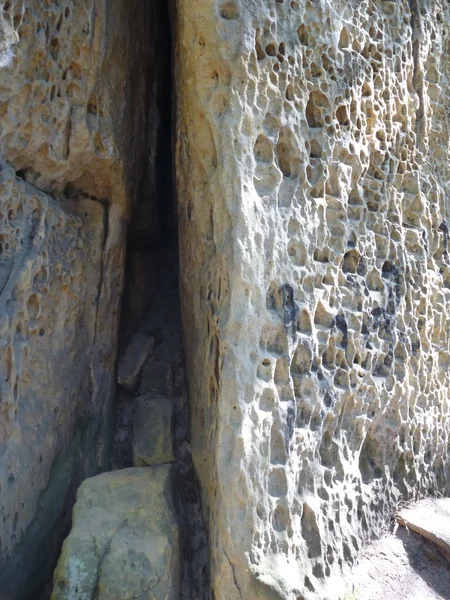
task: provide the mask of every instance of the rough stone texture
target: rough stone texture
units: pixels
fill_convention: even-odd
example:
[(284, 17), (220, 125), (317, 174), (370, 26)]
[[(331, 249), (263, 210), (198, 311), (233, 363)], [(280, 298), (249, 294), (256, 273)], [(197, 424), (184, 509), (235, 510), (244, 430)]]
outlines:
[[(192, 403), (192, 452), (200, 478), (211, 541), (212, 599), (255, 598), (301, 600), (327, 597), (327, 578), (339, 577), (344, 563), (351, 564), (365, 542), (379, 533), (398, 500), (442, 492), (449, 494), (449, 204), (449, 7), (440, 0), (215, 0), (176, 0), (177, 182), (184, 328)], [(166, 160), (171, 136), (156, 144), (158, 80), (168, 80), (166, 31), (155, 19), (164, 3), (139, 0), (13, 0), (1, 4), (0, 19), (0, 236), (0, 321), (2, 352), (0, 356), (0, 594), (32, 598), (51, 568), (74, 491), (80, 480), (106, 466), (115, 376), (119, 304), (123, 285), (125, 227), (136, 204), (128, 235), (130, 282), (124, 303), (143, 328), (161, 329), (173, 306), (157, 293), (158, 266), (154, 250), (171, 207), (170, 186), (159, 204), (151, 194), (171, 177)], [(176, 469), (188, 530), (182, 572), (184, 596), (207, 597), (206, 541), (188, 435), (189, 420), (179, 329), (176, 322), (143, 372), (140, 392), (164, 393), (173, 398)], [(145, 582), (125, 582), (115, 571), (122, 533), (114, 541), (102, 580), (104, 598), (123, 593), (107, 586), (127, 586), (135, 597), (149, 588)], [(74, 560), (80, 550), (67, 544), (61, 565)], [(165, 101), (162, 120), (170, 126), (170, 102)], [(156, 49), (167, 58), (160, 62), (151, 60)], [(120, 402), (128, 408), (133, 399), (124, 394)]]
[(115, 372), (120, 301), (123, 283), (126, 220), (141, 183), (151, 189), (151, 145), (157, 130), (154, 101), (148, 83), (155, 68), (148, 65), (156, 26), (154, 2), (146, 8), (139, 0), (79, 0), (13, 0), (0, 3), (0, 304), (1, 325), (0, 392), (0, 595), (34, 599), (39, 588), (51, 574), (67, 523), (74, 492), (80, 481), (106, 467), (115, 389)]
[(201, 481), (210, 534), (213, 599), (276, 598), (323, 598), (323, 580), (354, 559), (365, 541), (377, 534), (398, 499), (449, 491), (449, 273), (448, 236), (449, 208), (448, 119), (450, 50), (448, 38), (449, 6), (437, 0), (385, 1), (261, 0), (177, 1), (177, 163), (183, 315), (192, 407), (193, 456)]
[(79, 488), (73, 514), (73, 526), (70, 534), (64, 543), (62, 553), (55, 572), (52, 600), (83, 600), (93, 598), (100, 600), (108, 600), (129, 598), (175, 600), (179, 597), (179, 575), (180, 531), (171, 493), (172, 479), (170, 466), (166, 465), (158, 467), (129, 469), (103, 474), (86, 480)]
[[(145, 373), (135, 397), (119, 390), (116, 410), (112, 451), (112, 468), (118, 469), (144, 463), (152, 463), (156, 461), (174, 461), (173, 470), (177, 480), (177, 494), (180, 506), (180, 514), (185, 532), (185, 542), (180, 560), (180, 600), (209, 600), (208, 540), (201, 508), (199, 485), (192, 462), (189, 425), (189, 408), (181, 326), (181, 310), (179, 297), (176, 238), (171, 238), (166, 235), (162, 244), (156, 249), (153, 263), (159, 276), (148, 291), (153, 300), (143, 296), (144, 304), (151, 304), (148, 312), (139, 319), (139, 311), (134, 313), (129, 305), (123, 314), (123, 339), (132, 338), (136, 330), (155, 338), (155, 347), (145, 366)], [(127, 287), (133, 284), (133, 272), (128, 271)]]
[[(1, 341), (0, 466), (2, 530), (2, 559), (8, 558), (0, 576), (0, 590), (8, 574), (17, 579), (17, 570), (26, 576), (39, 562), (40, 544), (47, 535), (52, 545), (52, 533), (64, 508), (72, 480), (101, 466), (105, 460), (105, 424), (99, 420), (104, 405), (96, 406), (95, 386), (100, 385), (108, 391), (98, 356), (86, 354), (86, 348), (96, 349), (95, 328), (98, 306), (98, 284), (102, 271), (103, 224), (104, 206), (86, 199), (73, 202), (53, 199), (16, 176), (13, 169), (2, 162), (0, 177), (0, 197), (2, 202), (0, 287)], [(31, 568), (18, 545), (23, 535), (35, 556)], [(40, 521), (34, 519), (38, 512)]]
[[(139, 87), (135, 84), (143, 68), (155, 68), (148, 65), (151, 27), (156, 25), (155, 9), (144, 10), (139, 0), (125, 3), (121, 0), (104, 1), (82, 0), (75, 5), (67, 0), (21, 1), (4, 2), (0, 17), (1, 45), (1, 70), (0, 107), (1, 123), (0, 142), (1, 154), (34, 185), (46, 191), (69, 191), (75, 187), (101, 200), (122, 204), (126, 203), (125, 186), (136, 189), (141, 175), (143, 151), (148, 151), (145, 143), (147, 113), (152, 109), (144, 103), (149, 100), (147, 78), (142, 78)], [(157, 129), (154, 122), (149, 132), (155, 137)], [(124, 180), (124, 167), (132, 177)], [(129, 39), (132, 26), (134, 39)]]
[(134, 466), (143, 466), (161, 463), (168, 463), (173, 462), (174, 458), (173, 453), (173, 437), (172, 433), (173, 411), (173, 404), (171, 399), (163, 395), (158, 395), (153, 397), (141, 397), (136, 400), (137, 406), (134, 415), (133, 460)]
[(142, 378), (140, 388), (140, 392), (143, 394), (157, 394), (155, 393), (171, 395), (172, 393), (172, 381), (173, 375), (172, 370), (172, 366), (169, 362), (161, 361), (150, 361), (143, 370)]

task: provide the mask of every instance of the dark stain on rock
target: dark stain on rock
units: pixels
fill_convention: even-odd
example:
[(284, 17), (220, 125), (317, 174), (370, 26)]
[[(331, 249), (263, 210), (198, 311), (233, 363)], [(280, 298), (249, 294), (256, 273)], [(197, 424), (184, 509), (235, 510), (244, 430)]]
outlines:
[(282, 295), (283, 303), (284, 316), (283, 320), (286, 333), (294, 342), (296, 338), (296, 326), (299, 310), (297, 305), (295, 302), (293, 285), (287, 284), (283, 284), (280, 289)]

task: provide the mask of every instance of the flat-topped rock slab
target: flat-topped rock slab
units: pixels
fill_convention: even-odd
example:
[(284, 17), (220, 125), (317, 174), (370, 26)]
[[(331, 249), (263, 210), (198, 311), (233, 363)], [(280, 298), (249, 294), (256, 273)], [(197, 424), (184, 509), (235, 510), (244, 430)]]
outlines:
[(396, 514), (396, 519), (399, 524), (421, 535), (437, 545), (446, 558), (450, 561), (450, 498), (443, 498), (441, 499), (427, 499), (420, 501), (412, 506), (401, 510)]
[(450, 565), (439, 550), (429, 540), (409, 529), (397, 525), (392, 533), (388, 533), (365, 548), (357, 563), (343, 579), (345, 592), (339, 592), (340, 581), (330, 581), (329, 593), (324, 593), (322, 597), (328, 600), (450, 600)]

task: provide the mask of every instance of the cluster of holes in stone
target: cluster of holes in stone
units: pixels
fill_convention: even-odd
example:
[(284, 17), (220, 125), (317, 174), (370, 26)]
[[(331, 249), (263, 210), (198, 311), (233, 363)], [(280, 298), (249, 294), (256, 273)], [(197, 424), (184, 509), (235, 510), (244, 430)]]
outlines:
[[(448, 288), (448, 229), (445, 221), (434, 220), (431, 233), (416, 181), (417, 166), (414, 159), (415, 137), (410, 124), (414, 117), (407, 98), (401, 98), (401, 84), (396, 88), (383, 78), (387, 61), (396, 79), (403, 79), (412, 51), (410, 40), (386, 47), (385, 42), (390, 20), (410, 23), (395, 10), (394, 3), (383, 3), (367, 28), (359, 26), (358, 17), (340, 29), (337, 45), (319, 46), (318, 24), (311, 19), (297, 26), (298, 46), (292, 47), (277, 37), (275, 20), (255, 32), (255, 64), (285, 98), (284, 115), (294, 115), (293, 107), (303, 120), (304, 146), (276, 111), (267, 106), (266, 118), (253, 146), (256, 165), (255, 188), (263, 201), (276, 203), (284, 209), (320, 198), (326, 207), (316, 209), (326, 233), (318, 235), (318, 247), (311, 249), (302, 239), (302, 224), (289, 222), (287, 253), (298, 273), (299, 290), (310, 296), (317, 290), (326, 291), (329, 302), (317, 301), (314, 307), (300, 309), (297, 327), (299, 340), (291, 356), (284, 333), (269, 326), (261, 337), (261, 358), (256, 372), (263, 389), (258, 403), (262, 412), (277, 414), (284, 405), (284, 420), (274, 416), (269, 454), (273, 467), (268, 480), (268, 493), (276, 502), (271, 522), (275, 531), (292, 532), (285, 478), (281, 467), (289, 458), (284, 442), (289, 420), (287, 407), (293, 402), (288, 383), (289, 376), (293, 382), (296, 407), (296, 425), (321, 434), (319, 452), (324, 470), (324, 486), (316, 488), (304, 476), (305, 489), (327, 502), (333, 497), (332, 483), (345, 480), (343, 461), (356, 451), (359, 455), (360, 480), (352, 482), (356, 489), (385, 478), (384, 451), (379, 442), (383, 435), (376, 431), (380, 408), (375, 399), (368, 401), (366, 418), (371, 424), (364, 430), (357, 430), (351, 443), (343, 446), (337, 423), (327, 415), (342, 395), (357, 389), (368, 378), (390, 392), (395, 382), (404, 382), (410, 365), (415, 370), (427, 340), (425, 317), (410, 325), (408, 332), (394, 331), (400, 303), (409, 304), (405, 294), (409, 265), (424, 263), (432, 238), (433, 251), (428, 255), (441, 275), (443, 286)], [(394, 482), (407, 494), (406, 481), (413, 482), (418, 471), (411, 454), (417, 456), (425, 444), (424, 465), (432, 465), (431, 439), (424, 440), (418, 425), (400, 427), (399, 448), (385, 452), (397, 458), (390, 467)], [(317, 563), (315, 577), (327, 573), (339, 553), (349, 562), (358, 550), (358, 541), (354, 538), (345, 540), (341, 554), (334, 548), (321, 548), (319, 555), (326, 558), (325, 565)], [(364, 530), (370, 529), (370, 508), (347, 497), (349, 523), (355, 518)], [(388, 186), (395, 184), (404, 197), (401, 216), (391, 213), (387, 198)], [(357, 229), (363, 221), (371, 235), (372, 249), (367, 257), (363, 252)], [(315, 524), (308, 508), (297, 507), (296, 514), (303, 514), (302, 533), (305, 541)], [(353, 299), (352, 310), (340, 309), (333, 293), (339, 285)], [(282, 311), (282, 301), (274, 283), (268, 291), (267, 308)], [(429, 84), (436, 84), (441, 76), (431, 57), (426, 71)], [(347, 192), (343, 193), (345, 173), (338, 170), (341, 164), (353, 167)], [(299, 88), (297, 73), (303, 68), (308, 85)], [(407, 260), (391, 248), (396, 244), (405, 244)], [(360, 152), (358, 143), (369, 140), (369, 155)], [(447, 352), (440, 352), (439, 364), (450, 365)], [(404, 242), (396, 227), (403, 222), (407, 230)], [(339, 151), (332, 141), (338, 135), (345, 148)], [(322, 391), (321, 401), (312, 405), (316, 388)], [(385, 233), (384, 219), (392, 219), (390, 235)], [(330, 519), (327, 527), (333, 532), (339, 524)], [(304, 585), (313, 591), (314, 583), (306, 576)], [(353, 339), (361, 339), (363, 348), (354, 349)], [(307, 543), (313, 555), (316, 534)], [(281, 180), (273, 176), (273, 166), (279, 169)], [(321, 340), (319, 353), (315, 341), (318, 334)], [(308, 377), (316, 382), (309, 387)], [(393, 127), (385, 127), (388, 118)], [(358, 313), (359, 322), (351, 313)]]

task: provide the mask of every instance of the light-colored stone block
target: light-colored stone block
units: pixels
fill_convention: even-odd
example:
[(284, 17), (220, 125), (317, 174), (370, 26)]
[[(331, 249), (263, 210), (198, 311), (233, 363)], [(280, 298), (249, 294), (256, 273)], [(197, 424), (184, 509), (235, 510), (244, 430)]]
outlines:
[(442, 498), (438, 499), (424, 499), (409, 507), (401, 509), (396, 515), (396, 521), (401, 525), (416, 532), (437, 545), (446, 558), (450, 561), (450, 498)]
[(179, 526), (172, 499), (172, 473), (169, 465), (155, 467), (126, 469), (100, 475), (86, 480), (79, 488), (73, 514), (73, 527), (63, 546), (62, 553), (55, 571), (52, 600), (87, 600), (95, 597), (99, 600), (121, 600), (127, 598), (178, 600), (179, 596), (179, 572), (180, 540)]

